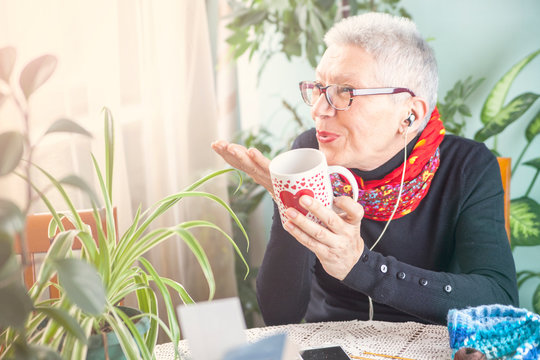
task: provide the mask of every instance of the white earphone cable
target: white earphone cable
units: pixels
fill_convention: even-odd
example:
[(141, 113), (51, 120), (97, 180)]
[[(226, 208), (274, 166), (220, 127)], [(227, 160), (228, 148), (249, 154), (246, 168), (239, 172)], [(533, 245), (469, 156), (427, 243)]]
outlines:
[[(377, 239), (374, 243), (369, 249), (370, 251), (374, 249), (386, 231), (396, 212), (401, 199), (403, 189), (404, 185), (404, 179), (406, 170), (407, 156), (407, 138), (409, 127), (407, 127), (404, 136), (404, 154), (403, 167), (400, 185), (397, 200), (392, 213), (381, 233)], [(374, 314), (372, 298), (368, 296), (369, 304), (369, 321), (373, 320), (373, 316)]]

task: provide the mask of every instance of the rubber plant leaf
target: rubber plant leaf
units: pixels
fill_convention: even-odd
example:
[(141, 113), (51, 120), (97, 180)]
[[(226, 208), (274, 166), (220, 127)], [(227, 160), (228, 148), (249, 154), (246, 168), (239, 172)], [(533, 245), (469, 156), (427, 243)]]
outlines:
[(22, 328), (33, 307), (32, 301), (28, 295), (26, 289), (21, 281), (12, 281), (6, 284), (0, 285), (0, 309), (2, 309), (0, 317), (0, 328), (3, 328), (13, 326), (17, 328)]
[(8, 131), (0, 134), (0, 176), (6, 175), (12, 172), (18, 165), (23, 155), (24, 147), (24, 138), (22, 134), (18, 132), (14, 131)]
[(9, 200), (4, 199), (0, 199), (0, 232), (5, 232), (9, 234), (13, 234), (22, 231), (24, 224), (24, 216), (22, 212), (16, 204)]
[(522, 164), (533, 167), (534, 168), (538, 171), (540, 171), (540, 157), (533, 159), (528, 161)]
[(526, 65), (536, 57), (540, 53), (540, 49), (539, 49), (526, 57), (512, 67), (495, 85), (487, 97), (481, 112), (481, 121), (486, 124), (501, 111), (504, 105), (507, 94), (511, 85), (516, 77)]
[(479, 142), (482, 142), (489, 138), (502, 132), (506, 127), (519, 118), (529, 109), (539, 96), (539, 95), (532, 93), (525, 93), (516, 97), (495, 116), (488, 121), (483, 128), (476, 133), (474, 139)]
[(104, 312), (106, 304), (106, 295), (104, 286), (102, 280), (95, 267), (83, 260), (75, 258), (65, 258), (63, 259), (55, 259), (51, 262), (57, 271), (59, 283), (66, 293), (70, 300), (86, 313), (98, 316)]
[(539, 284), (536, 289), (533, 295), (533, 307), (534, 311), (538, 314), (540, 314), (540, 284)]
[(528, 197), (522, 197), (511, 201), (510, 212), (510, 221), (512, 246), (533, 246), (540, 245), (540, 205), (534, 200)]
[[(13, 239), (9, 234), (5, 232), (0, 230), (0, 269), (2, 269), (10, 259), (13, 253)], [(3, 279), (0, 278), (0, 283)]]
[(531, 121), (526, 129), (525, 135), (528, 142), (531, 142), (540, 132), (540, 110), (534, 117)]
[(0, 79), (8, 83), (15, 63), (16, 55), (16, 51), (14, 47), (7, 46), (9, 47), (4, 47), (0, 49)]
[(91, 133), (89, 132), (80, 125), (72, 120), (63, 118), (57, 120), (52, 124), (49, 127), (45, 134), (60, 132), (77, 133), (88, 137), (92, 137)]
[(42, 85), (48, 80), (55, 70), (57, 63), (56, 57), (49, 55), (43, 55), (28, 63), (22, 71), (19, 80), (20, 87), (24, 95), (27, 99)]

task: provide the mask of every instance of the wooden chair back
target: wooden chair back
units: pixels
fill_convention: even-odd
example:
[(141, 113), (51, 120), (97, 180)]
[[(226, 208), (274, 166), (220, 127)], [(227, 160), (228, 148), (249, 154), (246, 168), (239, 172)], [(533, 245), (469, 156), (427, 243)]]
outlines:
[[(52, 216), (50, 213), (42, 213), (27, 216), (26, 229), (26, 233), (28, 257), (28, 266), (25, 267), (23, 274), (25, 284), (28, 289), (34, 284), (37, 279), (38, 271), (38, 259), (40, 255), (45, 255), (49, 249), (53, 238), (48, 238), (48, 229)], [(77, 212), (81, 218), (82, 222), (90, 226), (93, 237), (97, 244), (98, 240), (97, 233), (98, 235), (97, 225), (94, 218), (92, 210), (82, 210)], [(50, 285), (49, 290), (49, 298), (59, 298), (59, 292), (56, 287)], [(105, 213), (105, 209), (101, 209), (100, 214), (103, 231), (107, 233)], [(75, 229), (72, 223), (65, 217), (62, 222), (66, 230)], [(81, 250), (81, 244), (80, 239), (76, 238), (71, 249), (76, 250)], [(19, 239), (15, 240), (15, 252), (21, 255), (21, 249)], [(115, 224), (117, 224), (117, 211), (115, 206), (113, 213)], [(57, 281), (55, 275), (53, 282)], [(114, 230), (117, 232), (117, 225)]]
[(511, 170), (511, 158), (507, 157), (497, 157), (501, 173), (502, 182), (504, 193), (504, 206), (505, 226), (509, 241), (509, 243), (511, 238), (510, 225), (510, 192)]

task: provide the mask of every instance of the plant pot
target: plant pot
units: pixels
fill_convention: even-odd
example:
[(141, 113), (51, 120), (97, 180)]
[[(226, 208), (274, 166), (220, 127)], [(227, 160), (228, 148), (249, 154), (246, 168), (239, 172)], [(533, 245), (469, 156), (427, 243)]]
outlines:
[[(90, 336), (88, 344), (87, 360), (102, 360), (106, 359), (103, 338), (102, 334), (95, 334)], [(106, 337), (108, 353), (108, 358), (112, 360), (123, 360), (127, 358), (124, 355), (115, 332), (112, 331), (107, 333)], [(139, 333), (143, 335), (149, 330), (150, 324), (150, 319), (147, 317), (143, 317), (138, 320), (135, 325)], [(133, 317), (142, 313), (137, 309), (122, 306), (117, 306), (129, 317)]]

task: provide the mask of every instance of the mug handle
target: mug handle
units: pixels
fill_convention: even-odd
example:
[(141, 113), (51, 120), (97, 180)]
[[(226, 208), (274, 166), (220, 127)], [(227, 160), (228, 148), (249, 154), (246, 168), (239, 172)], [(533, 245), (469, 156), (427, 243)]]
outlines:
[(358, 201), (359, 191), (358, 185), (356, 180), (354, 176), (351, 171), (346, 168), (342, 166), (336, 165), (332, 165), (334, 166), (328, 166), (328, 172), (329, 174), (333, 173), (337, 173), (345, 177), (350, 185), (351, 185), (353, 193), (353, 198), (355, 202)]

